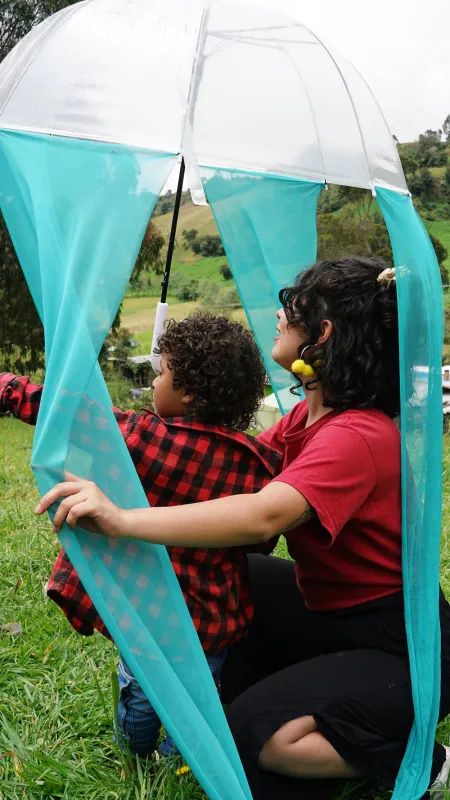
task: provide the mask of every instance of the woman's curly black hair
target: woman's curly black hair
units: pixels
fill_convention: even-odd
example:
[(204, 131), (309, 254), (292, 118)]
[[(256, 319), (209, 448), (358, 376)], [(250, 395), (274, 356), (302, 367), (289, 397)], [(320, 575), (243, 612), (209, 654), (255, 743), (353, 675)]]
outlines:
[(251, 332), (238, 323), (221, 316), (214, 316), (209, 313), (195, 312), (181, 322), (169, 319), (158, 343), (158, 352), (166, 354), (169, 369), (173, 370), (173, 385), (175, 389), (182, 388), (194, 397), (192, 409), (198, 419), (206, 423), (231, 427), (238, 430), (245, 430), (250, 426), (264, 394), (266, 374), (261, 355)]
[[(304, 353), (304, 360), (308, 363), (322, 362), (315, 370), (322, 384), (324, 406), (341, 411), (352, 409), (374, 408), (382, 410), (390, 417), (396, 416), (400, 409), (399, 351), (398, 332), (397, 297), (395, 281), (389, 285), (377, 283), (378, 276), (388, 266), (382, 259), (353, 257), (335, 261), (319, 261), (299, 275), (294, 286), (282, 290), (279, 296), (290, 325), (303, 328), (308, 338), (299, 350), (299, 357), (305, 345), (313, 345)], [(322, 333), (323, 320), (331, 320), (333, 327), (331, 335), (323, 345), (314, 346)], [(311, 379), (306, 386), (312, 390), (317, 381)]]

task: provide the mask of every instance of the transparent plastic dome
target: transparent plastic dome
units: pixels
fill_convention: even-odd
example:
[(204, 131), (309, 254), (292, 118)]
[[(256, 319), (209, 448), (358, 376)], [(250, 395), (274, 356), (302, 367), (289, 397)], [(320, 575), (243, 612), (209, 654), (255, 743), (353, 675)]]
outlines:
[(118, 143), (171, 153), (183, 153), (191, 171), (199, 165), (251, 170), (368, 188), (382, 186), (404, 191), (406, 186), (396, 147), (378, 104), (363, 78), (349, 63), (329, 51), (313, 32), (299, 22), (258, 6), (231, 2), (188, 0), (87, 0), (57, 13), (32, 30), (6, 58), (0, 68), (0, 127)]

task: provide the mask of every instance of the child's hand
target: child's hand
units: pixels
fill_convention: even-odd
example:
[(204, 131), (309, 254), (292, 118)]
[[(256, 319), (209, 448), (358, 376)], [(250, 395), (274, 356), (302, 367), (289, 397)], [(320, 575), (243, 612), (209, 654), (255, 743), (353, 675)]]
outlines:
[(110, 501), (102, 491), (91, 481), (76, 479), (58, 484), (43, 496), (35, 510), (35, 514), (42, 514), (61, 497), (65, 498), (60, 504), (55, 514), (53, 522), (54, 531), (58, 533), (65, 521), (72, 529), (77, 525), (93, 532), (117, 538), (125, 531), (122, 519), (125, 512)]

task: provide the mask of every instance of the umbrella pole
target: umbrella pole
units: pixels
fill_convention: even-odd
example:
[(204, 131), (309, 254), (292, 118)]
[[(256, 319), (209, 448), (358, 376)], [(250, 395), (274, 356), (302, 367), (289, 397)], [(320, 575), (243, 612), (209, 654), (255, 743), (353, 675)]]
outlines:
[(165, 303), (167, 295), (171, 267), (176, 235), (177, 225), (181, 200), (182, 190), (185, 171), (185, 164), (184, 159), (182, 156), (176, 194), (171, 227), (168, 246), (165, 269), (163, 279), (161, 284), (162, 288), (161, 297), (161, 303)]
[(183, 183), (185, 171), (185, 164), (184, 159), (182, 156), (171, 226), (164, 275), (161, 284), (162, 289), (161, 296), (161, 300), (157, 303), (150, 356), (150, 362), (154, 372), (159, 372), (161, 356), (158, 351), (158, 341), (164, 330), (168, 309), (168, 305), (166, 301), (168, 289), (171, 265), (175, 243), (175, 239), (182, 192)]

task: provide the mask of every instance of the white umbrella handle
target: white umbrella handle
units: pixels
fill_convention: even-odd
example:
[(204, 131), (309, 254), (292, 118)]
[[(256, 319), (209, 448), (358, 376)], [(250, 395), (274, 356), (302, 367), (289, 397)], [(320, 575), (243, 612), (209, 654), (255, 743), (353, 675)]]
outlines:
[(164, 327), (167, 316), (168, 307), (168, 303), (158, 302), (156, 312), (153, 335), (150, 358), (151, 364), (153, 371), (158, 372), (160, 369), (160, 363), (161, 357), (154, 352), (154, 351), (158, 344), (159, 339), (164, 330)]

